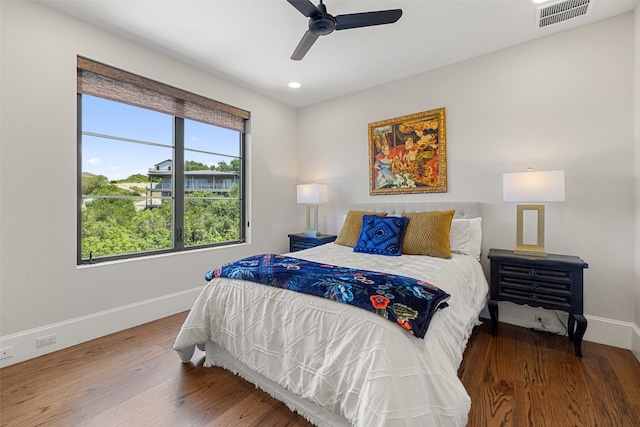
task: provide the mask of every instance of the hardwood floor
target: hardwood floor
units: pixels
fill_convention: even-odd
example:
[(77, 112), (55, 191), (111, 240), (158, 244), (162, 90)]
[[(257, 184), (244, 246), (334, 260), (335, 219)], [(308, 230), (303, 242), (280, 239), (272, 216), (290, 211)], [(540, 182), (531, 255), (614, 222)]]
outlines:
[[(0, 426), (175, 426), (311, 426), (303, 418), (289, 411), (284, 405), (245, 381), (220, 368), (202, 369), (203, 356), (183, 365), (171, 347), (186, 313), (176, 315), (89, 342), (0, 370)], [(468, 426), (640, 426), (640, 365), (630, 351), (584, 341), (582, 359), (574, 357), (572, 344), (565, 338), (548, 336), (502, 323), (497, 338), (490, 335), (489, 321), (474, 330), (458, 373), (473, 401)]]
[(640, 364), (630, 351), (585, 341), (582, 346), (583, 358), (575, 357), (572, 343), (565, 337), (550, 336), (507, 324), (500, 324), (498, 335), (494, 338), (490, 333), (490, 320), (474, 330), (458, 373), (472, 399), (468, 426), (582, 426), (623, 427), (640, 426)]

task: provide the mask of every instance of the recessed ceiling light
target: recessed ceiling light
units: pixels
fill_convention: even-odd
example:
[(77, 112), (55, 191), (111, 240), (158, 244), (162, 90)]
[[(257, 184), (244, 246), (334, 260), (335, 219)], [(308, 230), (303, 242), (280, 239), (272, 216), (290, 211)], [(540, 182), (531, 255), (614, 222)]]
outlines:
[(288, 84), (289, 87), (292, 88), (296, 89), (301, 87), (301, 84), (298, 82), (293, 81)]

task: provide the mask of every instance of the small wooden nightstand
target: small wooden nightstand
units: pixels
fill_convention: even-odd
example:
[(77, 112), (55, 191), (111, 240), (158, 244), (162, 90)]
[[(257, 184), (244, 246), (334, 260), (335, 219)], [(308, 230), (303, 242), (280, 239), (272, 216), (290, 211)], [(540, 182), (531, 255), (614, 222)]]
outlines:
[(515, 255), (511, 250), (490, 249), (488, 256), (490, 260), (490, 275), (491, 295), (488, 305), (492, 323), (492, 333), (496, 336), (498, 325), (498, 301), (505, 301), (553, 310), (560, 310), (569, 313), (568, 322), (568, 331), (569, 339), (574, 341), (575, 355), (582, 358), (581, 343), (588, 323), (583, 315), (583, 271), (589, 265), (577, 256), (556, 255), (550, 254), (546, 258)]
[(338, 236), (334, 235), (320, 234), (316, 236), (309, 236), (302, 233), (297, 233), (293, 234), (289, 234), (288, 236), (290, 240), (290, 252), (294, 252), (318, 246), (335, 241)]

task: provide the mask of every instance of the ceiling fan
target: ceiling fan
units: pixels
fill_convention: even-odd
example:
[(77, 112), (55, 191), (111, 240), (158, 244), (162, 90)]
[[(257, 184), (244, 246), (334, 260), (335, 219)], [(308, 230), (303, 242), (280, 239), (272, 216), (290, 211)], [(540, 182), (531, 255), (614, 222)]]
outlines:
[(329, 34), (336, 30), (340, 30), (371, 26), (393, 23), (397, 21), (402, 15), (402, 10), (398, 9), (368, 12), (348, 14), (333, 16), (327, 13), (326, 8), (322, 0), (316, 7), (308, 0), (286, 0), (305, 16), (309, 18), (309, 28), (303, 36), (291, 57), (292, 60), (301, 60), (312, 46), (319, 36)]

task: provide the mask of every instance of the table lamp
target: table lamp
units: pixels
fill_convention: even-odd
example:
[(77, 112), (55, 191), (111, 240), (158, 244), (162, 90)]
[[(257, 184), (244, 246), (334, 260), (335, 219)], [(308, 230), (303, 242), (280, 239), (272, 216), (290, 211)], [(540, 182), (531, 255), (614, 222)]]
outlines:
[(318, 236), (318, 204), (327, 202), (328, 201), (326, 184), (311, 183), (297, 185), (297, 203), (302, 204), (306, 204), (306, 230), (303, 234), (310, 236)]
[[(525, 203), (517, 205), (516, 244), (514, 254), (543, 257), (547, 257), (547, 253), (544, 248), (544, 234), (545, 220), (544, 205), (531, 203), (552, 202), (565, 201), (564, 170), (544, 171), (534, 171), (531, 167), (527, 172), (503, 173), (503, 201)], [(525, 242), (524, 231), (525, 211), (537, 211), (537, 235), (534, 242)]]

